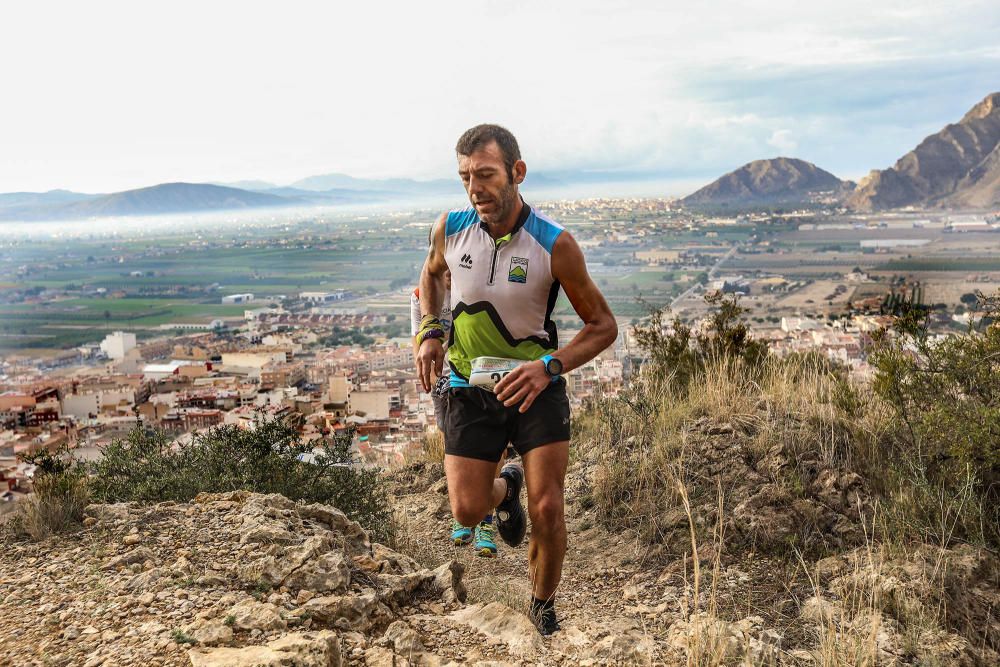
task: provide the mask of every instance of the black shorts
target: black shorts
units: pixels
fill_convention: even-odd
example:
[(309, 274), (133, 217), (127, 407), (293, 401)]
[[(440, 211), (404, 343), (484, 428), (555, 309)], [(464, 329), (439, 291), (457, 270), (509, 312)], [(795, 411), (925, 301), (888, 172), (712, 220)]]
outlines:
[(528, 411), (522, 414), (518, 412), (519, 405), (504, 407), (493, 393), (476, 387), (451, 387), (448, 392), (448, 404), (446, 412), (445, 449), (446, 454), (494, 462), (498, 462), (508, 443), (521, 455), (538, 446), (570, 439), (570, 411), (564, 379), (560, 378), (536, 397)]

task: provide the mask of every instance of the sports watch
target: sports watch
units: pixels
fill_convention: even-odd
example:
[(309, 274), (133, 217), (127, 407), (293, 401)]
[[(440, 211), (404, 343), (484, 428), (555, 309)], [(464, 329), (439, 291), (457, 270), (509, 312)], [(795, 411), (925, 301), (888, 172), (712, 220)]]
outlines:
[(558, 380), (563, 369), (563, 365), (561, 361), (550, 354), (548, 354), (541, 357), (546, 373), (550, 376), (553, 382)]

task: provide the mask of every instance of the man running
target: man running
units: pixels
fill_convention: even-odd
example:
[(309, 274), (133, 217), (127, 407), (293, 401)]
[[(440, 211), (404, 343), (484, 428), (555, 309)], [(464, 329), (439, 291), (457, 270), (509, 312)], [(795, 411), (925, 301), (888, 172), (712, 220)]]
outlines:
[[(521, 487), (526, 483), (532, 530), (528, 553), (533, 598), (531, 612), (543, 635), (559, 630), (554, 601), (567, 545), (563, 496), (570, 432), (570, 412), (562, 374), (586, 363), (615, 341), (618, 326), (603, 296), (589, 277), (581, 250), (569, 232), (533, 210), (520, 197), (518, 187), (527, 173), (515, 137), (497, 125), (478, 125), (464, 133), (456, 146), (459, 174), (473, 206), (441, 215), (435, 224), (420, 283), (421, 327), (418, 336), (417, 368), (425, 392), (432, 390), (432, 375), (442, 374), (444, 358), (443, 329), (438, 317), (443, 305), (445, 272), (450, 270), (452, 323), (447, 354), (449, 370), (445, 466), (452, 512), (459, 524), (473, 526), (494, 507), (499, 535), (513, 547), (524, 539), (527, 521), (520, 500)], [(561, 285), (585, 326), (567, 346), (559, 348), (552, 313)], [(497, 477), (495, 468), (509, 440), (524, 462), (506, 464)]]

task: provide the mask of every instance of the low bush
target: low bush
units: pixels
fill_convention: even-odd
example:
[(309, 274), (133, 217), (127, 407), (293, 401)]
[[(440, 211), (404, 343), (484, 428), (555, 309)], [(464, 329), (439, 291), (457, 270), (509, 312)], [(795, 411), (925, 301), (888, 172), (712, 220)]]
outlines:
[(378, 470), (361, 466), (350, 454), (351, 434), (307, 442), (301, 438), (295, 425), (286, 420), (260, 416), (253, 430), (226, 424), (197, 434), (189, 441), (171, 444), (171, 438), (162, 432), (136, 426), (124, 440), (114, 441), (104, 449), (102, 458), (89, 466), (91, 491), (95, 502), (136, 502), (189, 501), (202, 492), (224, 492), (236, 490), (281, 494), (291, 499), (334, 505), (364, 526), (376, 540), (385, 541), (391, 531), (391, 516), (386, 489)]
[(43, 451), (21, 457), (24, 461), (35, 465), (36, 469), (32, 484), (32, 493), (19, 503), (11, 526), (16, 534), (26, 535), (35, 540), (41, 540), (53, 534), (67, 531), (79, 526), (90, 497), (87, 480), (81, 469), (73, 465), (66, 450), (62, 449), (56, 452)]
[(872, 390), (892, 408), (897, 426), (885, 444), (895, 471), (906, 487), (885, 490), (912, 508), (906, 514), (927, 517), (913, 525), (922, 525), (925, 538), (946, 544), (954, 539), (1000, 544), (1000, 328), (990, 323), (1000, 316), (1000, 297), (979, 297), (977, 309), (981, 316), (963, 333), (940, 336), (930, 334), (928, 313), (921, 309), (909, 309), (896, 319), (892, 329), (878, 333), (870, 360), (876, 370)]

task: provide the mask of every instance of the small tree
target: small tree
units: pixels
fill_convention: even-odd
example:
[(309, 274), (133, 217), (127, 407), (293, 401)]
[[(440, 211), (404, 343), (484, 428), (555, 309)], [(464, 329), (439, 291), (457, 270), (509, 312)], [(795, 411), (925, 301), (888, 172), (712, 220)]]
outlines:
[(686, 388), (697, 374), (703, 371), (707, 362), (714, 359), (737, 358), (752, 366), (758, 366), (767, 355), (767, 344), (753, 339), (748, 325), (742, 316), (749, 311), (738, 303), (739, 295), (714, 292), (703, 297), (711, 309), (705, 327), (697, 332), (675, 316), (669, 327), (665, 325), (666, 309), (652, 309), (647, 324), (634, 326), (633, 332), (639, 347), (647, 353), (655, 374), (677, 388)]

